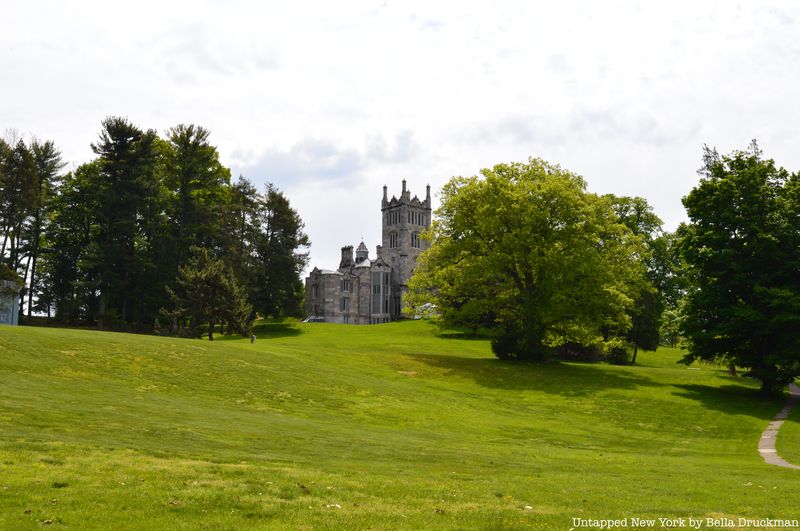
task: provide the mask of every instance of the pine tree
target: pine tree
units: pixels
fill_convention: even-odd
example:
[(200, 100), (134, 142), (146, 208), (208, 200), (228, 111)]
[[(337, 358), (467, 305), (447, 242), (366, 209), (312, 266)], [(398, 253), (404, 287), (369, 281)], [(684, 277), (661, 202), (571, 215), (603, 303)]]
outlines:
[(174, 287), (167, 289), (172, 304), (170, 309), (162, 309), (161, 314), (170, 324), (171, 333), (186, 337), (201, 337), (204, 325), (209, 340), (213, 340), (213, 334), (217, 325), (222, 326), (226, 334), (236, 332), (244, 336), (250, 335), (252, 324), (252, 307), (247, 303), (245, 291), (237, 282), (232, 272), (221, 259), (214, 258), (207, 249), (193, 246), (186, 263), (180, 266)]

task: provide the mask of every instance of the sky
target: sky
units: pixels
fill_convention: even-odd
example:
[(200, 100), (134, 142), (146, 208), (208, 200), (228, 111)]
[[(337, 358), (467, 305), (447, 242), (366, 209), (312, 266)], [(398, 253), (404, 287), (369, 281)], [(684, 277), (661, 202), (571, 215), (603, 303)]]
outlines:
[(591, 192), (645, 197), (670, 231), (686, 218), (680, 199), (696, 185), (704, 143), (726, 154), (757, 139), (765, 155), (793, 172), (800, 169), (800, 5), (796, 2), (671, 1), (667, 2), (569, 1), (259, 1), (124, 2), (0, 1), (0, 129), (54, 141), (72, 168), (93, 158), (91, 147), (106, 116), (124, 116), (140, 128), (163, 131), (182, 122), (207, 127), (224, 164), (261, 187), (270, 181), (283, 191), (304, 221), (312, 243), (310, 267), (338, 267), (341, 246), (365, 241), (372, 254), (380, 239), (380, 204), (383, 184), (396, 196), (405, 178), (412, 195), (423, 197), (428, 183), (435, 194), (453, 175), (476, 175), (482, 168), (539, 157), (585, 177)]

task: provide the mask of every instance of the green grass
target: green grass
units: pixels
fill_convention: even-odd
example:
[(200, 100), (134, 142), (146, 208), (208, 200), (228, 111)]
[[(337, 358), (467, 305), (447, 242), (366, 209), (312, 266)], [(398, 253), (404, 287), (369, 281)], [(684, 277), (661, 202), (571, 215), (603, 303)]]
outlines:
[[(756, 450), (758, 437), (782, 402), (757, 399), (754, 382), (729, 377), (713, 366), (687, 368), (674, 363), (682, 354), (671, 349), (639, 353), (639, 367), (570, 363), (527, 365), (494, 360), (486, 341), (439, 334), (426, 322), (404, 322), (373, 326), (273, 323), (261, 326), (258, 341), (228, 339), (212, 342), (73, 330), (23, 327), (0, 329), (0, 529), (51, 527), (135, 529), (281, 529), (433, 529), (570, 528), (572, 518), (705, 516), (799, 518), (800, 472), (764, 465)], [(800, 417), (794, 416), (779, 437), (779, 449), (800, 463)]]

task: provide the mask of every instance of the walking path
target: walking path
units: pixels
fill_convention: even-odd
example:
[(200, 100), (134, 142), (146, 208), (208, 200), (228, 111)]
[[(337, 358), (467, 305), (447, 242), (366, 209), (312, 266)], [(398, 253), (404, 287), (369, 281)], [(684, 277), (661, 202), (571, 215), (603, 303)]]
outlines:
[(758, 450), (766, 463), (787, 468), (800, 469), (800, 466), (792, 464), (778, 456), (775, 445), (777, 435), (780, 428), (789, 414), (800, 398), (800, 389), (794, 384), (790, 384), (790, 398), (784, 407), (774, 418), (763, 432), (758, 444)]

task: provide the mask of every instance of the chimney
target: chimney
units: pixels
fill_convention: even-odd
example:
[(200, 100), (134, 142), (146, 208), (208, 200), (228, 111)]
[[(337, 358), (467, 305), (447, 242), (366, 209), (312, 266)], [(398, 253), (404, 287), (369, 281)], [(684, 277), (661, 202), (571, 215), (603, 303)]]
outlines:
[(353, 253), (353, 245), (349, 246), (345, 246), (341, 248), (341, 259), (339, 269), (345, 269), (354, 266)]

